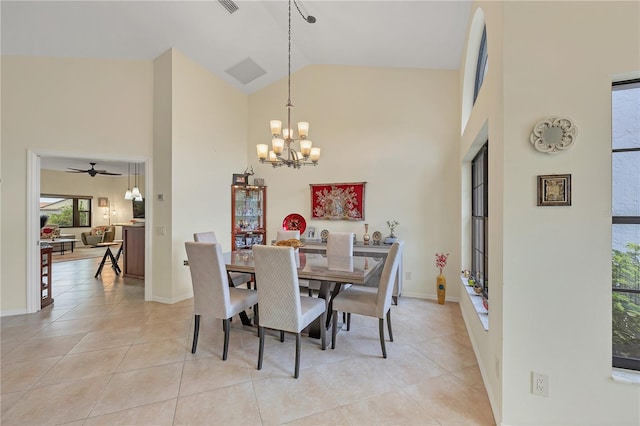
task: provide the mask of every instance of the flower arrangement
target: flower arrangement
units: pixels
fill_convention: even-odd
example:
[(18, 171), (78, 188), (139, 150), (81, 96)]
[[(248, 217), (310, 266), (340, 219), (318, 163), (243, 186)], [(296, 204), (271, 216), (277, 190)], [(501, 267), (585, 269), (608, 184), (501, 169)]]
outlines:
[(396, 238), (395, 234), (394, 233), (395, 228), (399, 225), (399, 222), (395, 220), (388, 220), (386, 223), (390, 230), (390, 238)]
[(446, 254), (442, 253), (436, 253), (435, 256), (436, 263), (436, 267), (439, 268), (440, 274), (441, 275), (442, 275), (444, 267), (446, 266), (447, 260), (449, 253)]

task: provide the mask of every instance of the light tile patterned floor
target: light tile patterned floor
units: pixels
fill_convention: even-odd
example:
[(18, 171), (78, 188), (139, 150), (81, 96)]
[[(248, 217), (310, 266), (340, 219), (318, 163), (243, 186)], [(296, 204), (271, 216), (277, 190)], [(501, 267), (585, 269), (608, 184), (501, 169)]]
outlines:
[(93, 277), (100, 258), (53, 264), (53, 284), (54, 305), (34, 314), (1, 318), (1, 422), (3, 426), (49, 424), (92, 425), (166, 425), (177, 424), (265, 425), (288, 424), (311, 425), (419, 424), (423, 425), (494, 424), (491, 408), (457, 303), (438, 304), (427, 300), (400, 298), (400, 305), (391, 307), (395, 342), (387, 343), (388, 359), (382, 359), (378, 336), (378, 321), (353, 315), (351, 332), (339, 332), (336, 350), (321, 351), (317, 340), (303, 337), (300, 379), (293, 379), (295, 339), (290, 335), (280, 344), (275, 333), (268, 334), (262, 371), (256, 370), (258, 342), (255, 328), (243, 327), (236, 317), (233, 322), (228, 361), (222, 362), (222, 324), (203, 317), (197, 354), (190, 354), (193, 320), (192, 299), (172, 305), (144, 301), (144, 282), (115, 276), (107, 265), (100, 280)]

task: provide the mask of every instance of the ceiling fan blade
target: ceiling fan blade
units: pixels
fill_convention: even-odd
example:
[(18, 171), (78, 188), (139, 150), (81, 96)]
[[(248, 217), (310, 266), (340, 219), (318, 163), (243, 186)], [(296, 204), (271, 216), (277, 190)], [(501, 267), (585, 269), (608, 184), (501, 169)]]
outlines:
[(94, 166), (98, 163), (90, 163), (91, 167), (90, 169), (82, 169), (72, 168), (68, 167), (66, 171), (70, 173), (86, 173), (90, 175), (91, 177), (95, 177), (97, 174), (117, 176), (123, 175), (120, 173), (113, 173), (103, 169), (95, 169), (95, 167)]

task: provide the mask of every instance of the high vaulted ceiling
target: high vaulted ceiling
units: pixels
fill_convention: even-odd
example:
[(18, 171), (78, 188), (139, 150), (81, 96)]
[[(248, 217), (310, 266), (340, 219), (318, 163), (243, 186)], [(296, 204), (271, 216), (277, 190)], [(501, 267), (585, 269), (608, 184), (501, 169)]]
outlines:
[[(152, 60), (170, 48), (176, 48), (247, 95), (287, 76), (288, 2), (283, 0), (261, 1), (236, 0), (239, 9), (231, 14), (216, 0), (184, 1), (4, 1), (0, 2), (1, 22), (1, 47), (3, 55), (138, 59)], [(313, 15), (318, 21), (313, 24), (306, 23), (292, 4), (292, 72), (311, 64), (333, 64), (380, 67), (459, 69), (471, 2), (459, 0), (437, 1), (351, 1), (299, 0), (298, 4), (305, 15)], [(266, 73), (245, 85), (225, 71), (248, 58), (263, 69)]]
[[(184, 1), (59, 1), (1, 0), (0, 5), (1, 54), (13, 55), (153, 60), (171, 47), (177, 49), (244, 93), (249, 94), (287, 76), (288, 11), (289, 3), (285, 0), (258, 1), (236, 0), (238, 10), (231, 14), (216, 0)], [(317, 23), (306, 23), (293, 4), (292, 9), (292, 72), (313, 64), (324, 64), (384, 67), (447, 69), (459, 69), (472, 1), (453, 0), (435, 1), (298, 0), (301, 13), (315, 16)], [(41, 167), (45, 169), (88, 168), (90, 160), (99, 164), (95, 167), (126, 174), (127, 163), (89, 158), (42, 158)], [(266, 72), (245, 85), (226, 71), (248, 58)], [(138, 172), (144, 175), (143, 165)]]

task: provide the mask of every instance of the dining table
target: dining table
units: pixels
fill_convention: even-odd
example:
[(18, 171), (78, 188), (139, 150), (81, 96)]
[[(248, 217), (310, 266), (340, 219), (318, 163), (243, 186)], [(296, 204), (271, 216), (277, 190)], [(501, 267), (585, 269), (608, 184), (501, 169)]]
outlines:
[[(321, 326), (329, 327), (331, 316), (331, 299), (340, 292), (343, 284), (349, 283), (355, 285), (371, 285), (370, 280), (382, 266), (384, 262), (383, 258), (360, 255), (346, 256), (329, 256), (318, 253), (302, 253), (295, 249), (296, 265), (299, 279), (315, 280), (321, 283), (318, 296), (326, 301), (327, 319), (325, 324), (321, 325), (319, 319), (312, 324), (309, 330), (309, 337), (320, 338)], [(243, 272), (255, 275), (255, 267), (253, 254), (252, 250), (240, 250), (236, 251), (223, 253), (225, 265), (228, 272)], [(255, 283), (256, 287), (260, 285), (258, 277)], [(332, 290), (331, 283), (335, 283)]]

